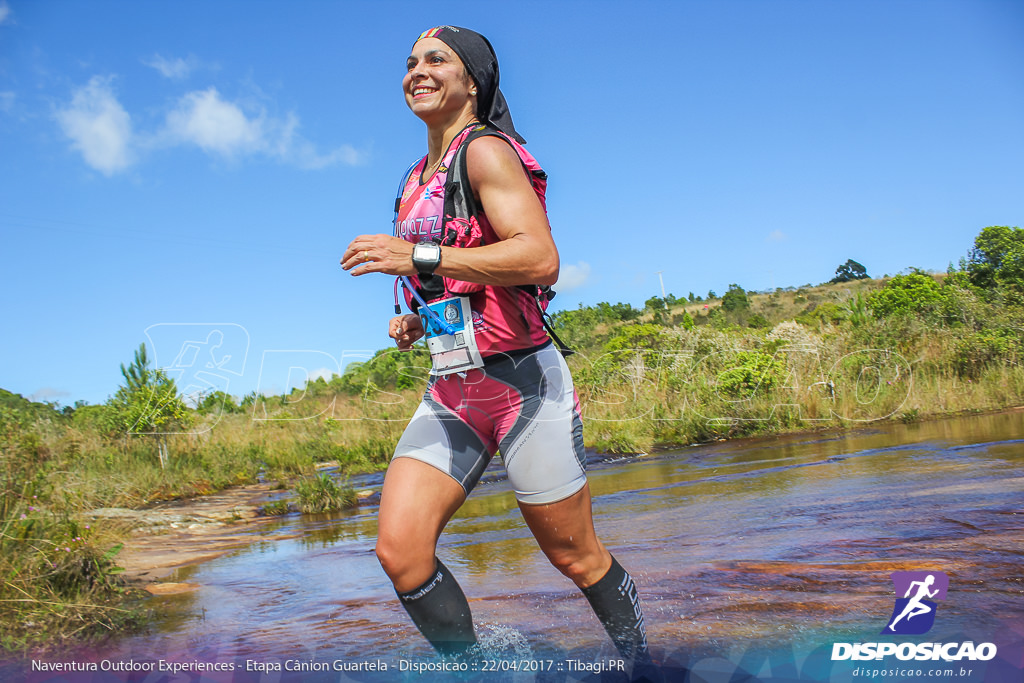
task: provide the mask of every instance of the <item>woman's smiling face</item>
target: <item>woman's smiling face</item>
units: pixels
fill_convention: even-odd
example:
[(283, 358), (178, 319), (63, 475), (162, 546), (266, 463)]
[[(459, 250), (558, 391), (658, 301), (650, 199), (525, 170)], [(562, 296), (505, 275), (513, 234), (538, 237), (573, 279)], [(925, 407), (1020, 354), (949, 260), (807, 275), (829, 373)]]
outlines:
[(414, 113), (425, 121), (439, 117), (446, 118), (460, 113), (466, 106), (467, 102), (471, 101), (471, 114), (475, 109), (475, 96), (476, 88), (461, 59), (447, 44), (437, 38), (426, 38), (416, 42), (407, 61), (407, 72), (403, 80), (403, 88), (407, 104)]

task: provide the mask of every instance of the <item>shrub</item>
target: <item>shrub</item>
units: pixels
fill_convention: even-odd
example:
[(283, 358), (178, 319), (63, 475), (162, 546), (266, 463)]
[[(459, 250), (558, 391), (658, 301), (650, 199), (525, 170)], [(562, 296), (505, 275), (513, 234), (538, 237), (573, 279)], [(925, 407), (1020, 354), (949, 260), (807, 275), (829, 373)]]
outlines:
[(968, 272), (972, 284), (979, 287), (989, 289), (999, 286), (1010, 286), (1024, 291), (1024, 229), (1004, 226), (991, 226), (983, 229), (975, 239), (974, 247), (970, 252), (966, 261), (961, 261), (961, 267)]
[(301, 481), (296, 486), (296, 492), (299, 498), (299, 509), (305, 513), (317, 513), (337, 510), (353, 506), (356, 502), (355, 492), (350, 487), (338, 485), (328, 474), (322, 472), (315, 476)]
[(74, 491), (55, 489), (50, 478), (56, 469), (62, 485), (68, 485), (67, 473), (52, 461), (60, 455), (47, 449), (43, 423), (33, 421), (30, 414), (0, 406), (0, 577), (0, 603), (4, 604), (3, 618), (0, 622), (0, 645), (7, 650), (21, 649), (44, 638), (53, 646), (72, 636), (82, 638), (109, 631), (116, 625), (128, 625), (138, 618), (136, 612), (113, 605), (122, 591), (120, 569), (113, 560), (122, 547), (77, 518), (69, 504), (75, 500)]
[(773, 356), (759, 351), (740, 351), (735, 356), (731, 368), (719, 374), (717, 380), (719, 390), (732, 398), (750, 398), (756, 391), (767, 391), (775, 386), (785, 378), (785, 370), (782, 364)]
[(931, 310), (943, 300), (943, 291), (933, 278), (923, 272), (917, 271), (904, 275), (896, 275), (884, 287), (868, 296), (867, 305), (874, 315), (881, 318), (897, 315), (919, 314)]
[(830, 302), (825, 302), (818, 304), (811, 303), (800, 315), (796, 317), (796, 322), (810, 326), (816, 326), (822, 323), (837, 325), (844, 321), (847, 316), (847, 312), (837, 304)]
[(854, 327), (858, 327), (866, 323), (868, 318), (868, 310), (866, 300), (861, 292), (858, 292), (852, 297), (843, 302), (842, 309), (845, 316)]
[(967, 378), (978, 378), (986, 367), (994, 363), (1018, 361), (1022, 350), (1021, 334), (1007, 329), (997, 329), (974, 332), (958, 340), (955, 345), (954, 356), (954, 366), (959, 376)]
[(666, 331), (662, 327), (647, 323), (632, 323), (620, 327), (617, 334), (610, 339), (604, 346), (604, 350), (610, 353), (636, 350), (643, 351), (645, 356), (655, 357), (650, 352), (661, 350), (666, 338)]
[(693, 319), (688, 312), (684, 312), (680, 315), (675, 317), (673, 322), (687, 331), (693, 330), (695, 324)]
[(730, 284), (727, 292), (722, 298), (721, 307), (726, 311), (730, 312), (743, 311), (749, 309), (750, 303), (747, 297), (745, 290), (737, 284)]
[(771, 327), (771, 323), (763, 315), (758, 313), (751, 316), (747, 321), (748, 327), (756, 329), (766, 329)]

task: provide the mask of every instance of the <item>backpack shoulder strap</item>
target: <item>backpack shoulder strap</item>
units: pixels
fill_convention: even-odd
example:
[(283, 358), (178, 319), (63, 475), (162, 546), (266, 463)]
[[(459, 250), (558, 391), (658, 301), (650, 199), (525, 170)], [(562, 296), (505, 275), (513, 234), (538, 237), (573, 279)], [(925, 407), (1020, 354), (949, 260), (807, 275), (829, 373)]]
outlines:
[[(446, 177), (445, 188), (444, 222), (451, 218), (462, 218), (467, 219), (479, 215), (480, 208), (475, 198), (470, 185), (468, 172), (467, 149), (470, 142), (480, 137), (489, 136), (495, 136), (502, 137), (500, 132), (482, 125), (471, 131), (456, 151)], [(442, 229), (442, 234), (447, 235), (446, 231)]]
[[(548, 175), (533, 161), (535, 167), (531, 167), (523, 157), (519, 147), (502, 132), (482, 124), (470, 132), (457, 149), (448, 170), (444, 189), (445, 193), (444, 215), (442, 221), (446, 223), (449, 219), (468, 219), (478, 216), (482, 211), (475, 197), (469, 180), (467, 154), (469, 143), (478, 138), (488, 136), (495, 136), (505, 141), (519, 157), (524, 169), (530, 176), (535, 189), (540, 195), (542, 201)], [(448, 235), (447, 231), (442, 225), (442, 235)]]
[[(480, 208), (475, 198), (469, 181), (467, 155), (468, 144), (479, 137), (496, 136), (506, 141), (511, 146), (530, 175), (546, 182), (547, 176), (539, 167), (535, 170), (528, 167), (516, 147), (501, 132), (483, 125), (470, 132), (457, 149), (447, 173), (445, 187), (444, 212), (442, 230), (443, 240), (447, 239), (448, 233), (447, 224), (448, 220), (457, 218), (468, 219), (479, 215)], [(546, 331), (555, 342), (563, 356), (568, 356), (574, 353), (557, 335), (549, 324), (546, 312), (548, 301), (554, 297), (554, 292), (549, 286), (527, 285), (519, 285), (510, 289), (524, 291), (535, 303)]]

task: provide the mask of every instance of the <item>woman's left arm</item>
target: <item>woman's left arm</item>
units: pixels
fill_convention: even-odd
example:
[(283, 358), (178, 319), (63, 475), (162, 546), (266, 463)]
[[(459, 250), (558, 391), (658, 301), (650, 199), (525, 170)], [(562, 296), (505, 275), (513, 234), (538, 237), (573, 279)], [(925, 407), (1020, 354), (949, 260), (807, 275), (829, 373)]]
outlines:
[[(442, 247), (441, 261), (436, 273), (452, 279), (482, 284), (508, 286), (527, 284), (552, 285), (558, 279), (559, 259), (544, 209), (516, 152), (504, 141), (492, 136), (484, 136), (471, 142), (467, 150), (467, 165), (470, 183), (488, 220), (499, 239), (496, 243), (473, 248)], [(342, 266), (356, 275), (372, 272), (382, 272), (394, 275), (415, 275), (411, 260), (413, 244), (390, 235), (363, 235), (352, 241), (342, 260)]]

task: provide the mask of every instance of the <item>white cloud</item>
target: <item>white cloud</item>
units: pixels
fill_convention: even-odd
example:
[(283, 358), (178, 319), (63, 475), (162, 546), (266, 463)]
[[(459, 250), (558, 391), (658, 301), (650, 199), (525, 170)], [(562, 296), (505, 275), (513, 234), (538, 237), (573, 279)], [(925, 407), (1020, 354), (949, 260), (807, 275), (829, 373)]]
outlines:
[(774, 230), (767, 236), (766, 241), (773, 242), (778, 242), (783, 241), (787, 239), (787, 235), (782, 231), (777, 229)]
[(339, 163), (346, 165), (358, 165), (364, 161), (365, 156), (349, 145), (343, 145), (325, 154), (321, 154), (316, 150), (315, 146), (296, 132), (299, 127), (298, 118), (293, 114), (289, 114), (283, 125), (279, 126), (280, 131), (276, 147), (276, 154), (285, 161), (306, 170), (318, 170)]
[(558, 280), (555, 286), (556, 291), (563, 292), (579, 288), (585, 284), (589, 279), (591, 272), (591, 266), (585, 262), (581, 261), (574, 265), (570, 264), (561, 266)]
[[(262, 155), (302, 169), (317, 170), (338, 164), (355, 165), (362, 163), (366, 155), (346, 144), (324, 153), (298, 132), (300, 126), (298, 117), (290, 112), (284, 119), (272, 117), (261, 107), (228, 100), (215, 88), (187, 92), (166, 115), (163, 128), (159, 132), (134, 134), (131, 117), (117, 99), (112, 86), (112, 77), (95, 76), (86, 85), (74, 91), (71, 102), (57, 111), (55, 117), (65, 135), (71, 139), (72, 147), (80, 152), (88, 165), (109, 176), (125, 169), (134, 163), (140, 151), (151, 151), (156, 148), (183, 145), (194, 145), (208, 154), (231, 160), (250, 155)], [(0, 112), (12, 109), (15, 102), (15, 93), (0, 91)]]
[(319, 368), (309, 373), (308, 380), (311, 382), (320, 379), (329, 382), (333, 377), (337, 375), (337, 369), (332, 370), (328, 368)]
[(0, 111), (9, 112), (13, 109), (16, 99), (16, 94), (11, 91), (0, 91)]
[(248, 117), (239, 106), (223, 99), (214, 87), (203, 91), (195, 91), (187, 94), (179, 100), (178, 107), (167, 115), (167, 129), (173, 140), (195, 144), (205, 151), (212, 152), (228, 157), (267, 149), (266, 130), (263, 114), (252, 118)]
[(55, 401), (70, 396), (70, 393), (67, 391), (50, 387), (43, 387), (32, 394), (28, 397), (30, 401), (38, 402)]
[(143, 64), (152, 67), (162, 74), (164, 77), (175, 80), (181, 80), (187, 78), (196, 65), (196, 59), (190, 56), (187, 60), (182, 58), (170, 59), (166, 58), (159, 54), (156, 54), (148, 60), (143, 60)]
[(0, 24), (5, 23), (10, 16), (10, 8), (6, 0), (0, 0)]
[(312, 144), (304, 140), (300, 140), (290, 149), (286, 159), (300, 168), (307, 170), (318, 170), (338, 164), (353, 166), (361, 164), (367, 156), (349, 145), (343, 145), (325, 154), (318, 153)]
[(224, 99), (214, 87), (203, 91), (194, 91), (183, 96), (174, 110), (167, 115), (167, 137), (175, 142), (194, 144), (205, 151), (228, 158), (257, 153), (266, 155), (303, 169), (318, 170), (335, 164), (356, 165), (363, 161), (364, 155), (347, 144), (323, 153), (297, 132), (300, 126), (297, 116), (290, 112), (284, 120), (271, 117), (264, 110), (246, 112), (241, 105)]
[(61, 129), (72, 140), (72, 147), (81, 152), (87, 164), (108, 176), (125, 169), (132, 163), (133, 157), (130, 149), (132, 133), (130, 116), (114, 95), (110, 78), (96, 76), (85, 86), (75, 91), (70, 104), (57, 112), (56, 117)]

